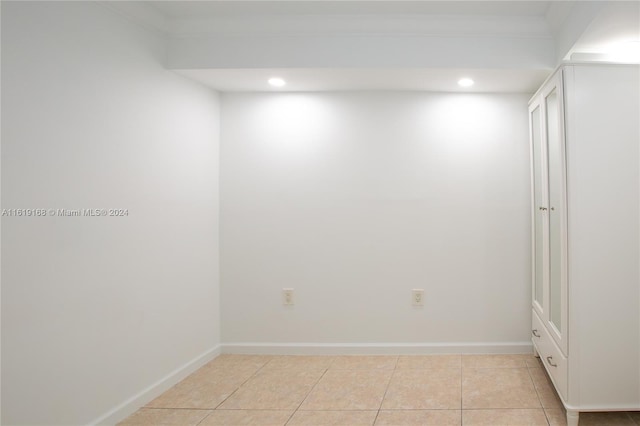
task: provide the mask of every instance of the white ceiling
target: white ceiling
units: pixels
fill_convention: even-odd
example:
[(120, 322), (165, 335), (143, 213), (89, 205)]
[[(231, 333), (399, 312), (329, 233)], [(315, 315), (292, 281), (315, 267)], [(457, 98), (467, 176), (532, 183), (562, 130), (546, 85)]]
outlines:
[[(192, 79), (220, 91), (227, 92), (260, 91), (333, 91), (356, 90), (407, 90), (453, 92), (516, 93), (533, 93), (549, 74), (549, 70), (517, 70), (428, 68), (430, 69), (325, 69), (321, 68), (309, 69), (293, 69), (225, 69), (179, 70), (175, 71)], [(288, 83), (282, 88), (275, 88), (270, 86), (267, 81), (271, 77), (281, 77)], [(458, 87), (457, 81), (464, 77), (472, 78), (475, 82), (474, 86), (467, 88)]]
[(589, 1), (575, 0), (533, 1), (511, 0), (492, 1), (370, 0), (329, 0), (247, 1), (243, 0), (161, 1), (106, 2), (108, 6), (146, 26), (165, 32), (168, 38), (167, 68), (221, 91), (272, 91), (265, 81), (276, 74), (288, 81), (285, 91), (366, 90), (399, 90), (460, 91), (455, 82), (460, 76), (470, 76), (476, 80), (476, 85), (464, 91), (481, 92), (533, 92), (559, 61), (582, 52), (600, 53), (614, 42), (640, 40), (640, 1)]

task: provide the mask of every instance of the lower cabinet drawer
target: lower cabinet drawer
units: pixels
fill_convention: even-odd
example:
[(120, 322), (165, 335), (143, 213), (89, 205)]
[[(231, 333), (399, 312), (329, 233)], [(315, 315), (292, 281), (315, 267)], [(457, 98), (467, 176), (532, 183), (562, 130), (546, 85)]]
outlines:
[(533, 310), (532, 319), (532, 340), (536, 349), (560, 396), (567, 402), (567, 384), (568, 380), (567, 359), (562, 353), (549, 333), (544, 325), (543, 321), (538, 317), (537, 313)]

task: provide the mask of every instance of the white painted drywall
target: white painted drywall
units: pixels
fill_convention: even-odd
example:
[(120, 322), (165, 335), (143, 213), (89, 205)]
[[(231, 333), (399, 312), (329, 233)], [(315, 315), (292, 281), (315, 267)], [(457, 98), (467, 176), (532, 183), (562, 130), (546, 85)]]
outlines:
[(465, 4), (441, 8), (388, 1), (380, 7), (370, 4), (346, 7), (311, 3), (301, 6), (295, 2), (277, 7), (236, 4), (218, 6), (216, 2), (195, 4), (166, 5), (159, 1), (158, 8), (168, 14), (167, 19), (157, 24), (168, 31), (168, 65), (170, 69), (246, 68), (431, 68), (534, 69), (541, 70), (553, 68), (554, 62), (554, 41), (545, 18), (533, 10), (515, 9), (504, 4), (491, 11)]
[[(554, 24), (553, 28), (555, 43), (555, 48), (556, 64), (569, 58), (572, 52), (572, 48), (577, 44), (589, 26), (606, 7), (607, 2), (599, 1), (590, 1), (588, 2), (573, 2), (570, 11), (562, 22)], [(566, 7), (563, 5), (559, 5), (553, 7)]]
[(440, 34), (436, 35), (408, 33), (396, 34), (341, 34), (328, 31), (319, 35), (290, 34), (278, 30), (264, 34), (249, 33), (240, 35), (231, 32), (227, 34), (205, 34), (168, 37), (168, 68), (173, 69), (243, 68), (419, 68), (441, 67), (445, 68), (528, 69), (549, 69), (553, 67), (553, 38), (539, 35), (529, 37), (520, 35), (503, 37), (492, 34)]
[[(445, 94), (411, 92), (343, 93), (223, 94), (221, 127), (221, 257), (222, 337), (225, 345), (248, 344), (364, 344), (474, 344), (520, 343), (529, 341), (530, 293), (529, 178), (527, 104), (529, 95)], [(412, 288), (425, 289), (425, 306), (417, 309), (410, 304)], [(295, 288), (295, 306), (282, 306), (281, 288)]]
[(2, 217), (2, 424), (89, 424), (167, 375), (215, 349), (219, 343), (218, 262), (218, 174), (219, 102), (216, 93), (163, 69), (165, 50), (163, 37), (144, 30), (95, 2), (2, 2), (2, 207), (6, 209), (35, 208), (128, 208), (128, 217)]

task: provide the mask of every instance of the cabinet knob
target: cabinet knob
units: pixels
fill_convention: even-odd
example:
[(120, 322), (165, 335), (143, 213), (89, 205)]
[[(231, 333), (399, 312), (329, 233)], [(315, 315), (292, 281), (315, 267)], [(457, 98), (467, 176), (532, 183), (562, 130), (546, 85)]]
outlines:
[(549, 365), (551, 365), (553, 367), (557, 367), (557, 364), (554, 364), (552, 361), (552, 356), (548, 356), (546, 359)]
[(539, 334), (537, 329), (534, 329), (533, 331), (532, 329), (532, 333), (534, 336), (539, 338), (540, 336), (540, 334)]

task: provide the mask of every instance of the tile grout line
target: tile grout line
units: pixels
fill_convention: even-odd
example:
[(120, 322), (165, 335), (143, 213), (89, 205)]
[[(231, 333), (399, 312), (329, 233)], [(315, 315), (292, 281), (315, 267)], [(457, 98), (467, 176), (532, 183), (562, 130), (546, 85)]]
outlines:
[(377, 411), (372, 426), (374, 426), (377, 421), (378, 418), (387, 393), (394, 375), (397, 370), (397, 366), (399, 361), (400, 356), (399, 355), (396, 357), (396, 361), (390, 377), (382, 397), (380, 404), (380, 406)]
[(251, 375), (239, 385), (238, 385), (234, 391), (230, 394), (222, 401), (218, 404), (216, 406), (213, 410), (216, 410), (230, 398), (243, 386), (249, 381), (253, 378), (257, 376), (257, 375), (268, 363), (272, 361), (273, 358), (272, 358), (261, 366)]
[[(525, 366), (526, 364), (528, 374), (534, 388), (537, 397), (548, 425), (550, 425), (551, 424), (548, 416), (544, 406), (543, 407), (542, 401), (540, 395), (540, 393), (531, 373), (531, 368), (533, 367), (529, 367), (529, 364), (525, 362)], [(538, 367), (534, 367), (532, 368), (536, 368)]]
[[(153, 409), (159, 409), (182, 410), (215, 410), (230, 397), (243, 385), (262, 369), (269, 361), (263, 365), (254, 373), (248, 378), (239, 385), (237, 387), (231, 394), (220, 403), (213, 408), (182, 407), (150, 407), (146, 405), (140, 408)], [(162, 394), (160, 396), (167, 392), (181, 383), (185, 381), (194, 374), (201, 369), (205, 367), (216, 359), (216, 358), (210, 361), (173, 386)]]
[(210, 411), (214, 409), (210, 408), (199, 408), (173, 407), (146, 407), (144, 406), (139, 409), (150, 410), (181, 410), (202, 411)]
[(463, 366), (463, 354), (460, 354), (460, 426), (462, 426), (463, 418), (463, 377), (464, 373)]
[[(271, 358), (261, 366), (248, 378), (241, 384), (226, 398), (215, 407), (209, 415), (205, 416), (198, 424), (199, 425), (216, 410), (230, 398), (244, 385), (250, 380), (255, 377), (271, 362), (276, 358), (272, 355)], [(331, 365), (324, 371), (322, 375), (315, 384), (296, 409), (292, 413), (287, 420), (283, 426), (285, 426), (291, 419), (301, 405), (315, 387), (320, 380), (327, 372)], [(242, 411), (246, 409), (238, 409), (238, 411)], [(274, 411), (281, 411), (278, 409), (274, 409)], [(333, 361), (330, 362), (333, 363)]]
[(215, 410), (210, 410), (210, 412), (199, 421), (195, 426), (198, 426), (202, 424), (214, 411)]
[(325, 369), (323, 373), (305, 396), (297, 407), (297, 408), (293, 410), (293, 411), (283, 426), (286, 426), (291, 421), (293, 417), (299, 410), (299, 409), (319, 383), (326, 374), (331, 367), (332, 363), (333, 365), (334, 360), (332, 360), (328, 367)]
[[(212, 415), (215, 410), (216, 410), (225, 402), (232, 396), (245, 384), (252, 378), (256, 376), (267, 364), (273, 360), (273, 357), (270, 359), (261, 366), (251, 375), (247, 379), (237, 386), (235, 390), (231, 393), (213, 409), (208, 409), (212, 411), (206, 416), (199, 422), (198, 422), (196, 426), (200, 425), (203, 422), (210, 416)], [(215, 359), (210, 362), (215, 360)]]

